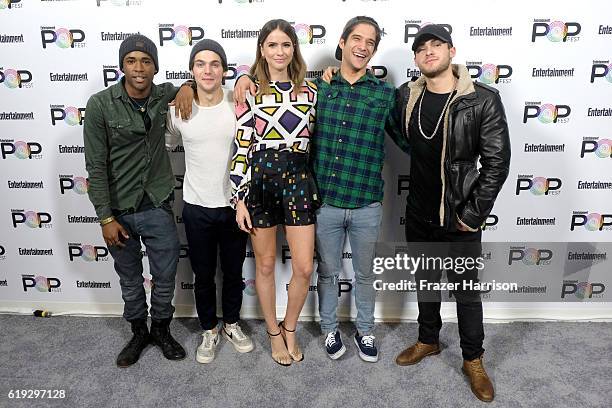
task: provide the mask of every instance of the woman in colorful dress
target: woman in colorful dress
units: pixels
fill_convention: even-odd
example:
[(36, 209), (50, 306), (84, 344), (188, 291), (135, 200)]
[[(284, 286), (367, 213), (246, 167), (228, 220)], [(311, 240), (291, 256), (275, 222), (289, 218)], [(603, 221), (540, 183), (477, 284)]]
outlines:
[[(236, 105), (237, 131), (230, 173), (237, 222), (240, 228), (250, 234), (256, 262), (256, 289), (271, 343), (272, 357), (279, 364), (287, 366), (304, 358), (296, 338), (297, 321), (307, 296), (313, 269), (315, 222), (315, 211), (318, 206), (316, 187), (309, 168), (310, 139), (314, 131), (317, 88), (313, 83), (304, 80), (306, 69), (294, 28), (285, 19), (270, 20), (262, 27), (258, 40), (256, 58), (250, 73), (258, 79), (256, 97), (249, 95), (245, 104)], [(276, 307), (275, 271), (277, 226), (283, 226), (291, 254), (292, 274), (288, 287), (287, 309), (283, 321), (277, 324)]]

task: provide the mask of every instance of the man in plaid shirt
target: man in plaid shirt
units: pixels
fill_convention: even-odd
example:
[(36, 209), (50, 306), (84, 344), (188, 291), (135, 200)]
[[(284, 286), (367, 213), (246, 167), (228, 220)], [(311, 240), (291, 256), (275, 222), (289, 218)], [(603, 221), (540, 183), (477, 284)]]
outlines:
[[(319, 90), (315, 134), (312, 139), (311, 158), (323, 206), (317, 211), (316, 242), (319, 259), (318, 277), (319, 310), (326, 349), (330, 358), (337, 359), (347, 351), (339, 332), (336, 312), (338, 303), (338, 280), (342, 267), (342, 253), (347, 235), (352, 249), (352, 259), (355, 276), (355, 299), (357, 311), (355, 343), (359, 349), (359, 355), (364, 361), (375, 362), (379, 359), (373, 333), (375, 300), (374, 277), (372, 265), (382, 217), (384, 145), (385, 129), (403, 151), (408, 151), (407, 140), (401, 136), (401, 126), (395, 112), (396, 91), (393, 86), (377, 79), (366, 67), (376, 51), (381, 37), (381, 30), (376, 21), (369, 17), (357, 16), (347, 22), (336, 50), (336, 58), (341, 61), (341, 67), (328, 83), (320, 79), (314, 81)], [(245, 77), (236, 84), (236, 98), (241, 101), (250, 84)]]
[(381, 36), (381, 30), (373, 18), (358, 16), (348, 21), (343, 31), (335, 57), (341, 61), (340, 70), (333, 76), (329, 84), (319, 80), (316, 132), (312, 142), (313, 166), (323, 204), (317, 213), (316, 243), (319, 256), (318, 279), (319, 310), (327, 354), (333, 359), (339, 358), (346, 350), (339, 333), (336, 313), (338, 302), (338, 278), (342, 268), (342, 254), (346, 235), (351, 245), (353, 267), (355, 274), (355, 300), (357, 311), (355, 343), (359, 349), (359, 355), (364, 361), (375, 362), (379, 359), (373, 333), (375, 298), (372, 264), (382, 218), (384, 143), (385, 127), (399, 147), (407, 151), (407, 143), (398, 132), (402, 128), (393, 113), (395, 104), (395, 87), (376, 78), (368, 69), (367, 65), (377, 49)]

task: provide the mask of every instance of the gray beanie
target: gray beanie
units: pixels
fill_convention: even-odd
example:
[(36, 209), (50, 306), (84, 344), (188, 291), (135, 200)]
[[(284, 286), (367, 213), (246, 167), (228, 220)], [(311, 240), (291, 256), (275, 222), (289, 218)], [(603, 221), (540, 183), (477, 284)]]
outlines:
[(221, 59), (223, 70), (226, 71), (228, 70), (227, 58), (224, 50), (222, 46), (217, 42), (211, 39), (203, 39), (197, 43), (193, 46), (190, 54), (189, 63), (189, 69), (192, 70), (194, 63), (194, 58), (198, 52), (207, 50), (214, 52), (219, 55)]
[(157, 48), (155, 44), (150, 39), (143, 35), (139, 34), (133, 34), (128, 37), (121, 43), (119, 51), (119, 67), (123, 72), (123, 60), (128, 53), (135, 51), (140, 51), (149, 55), (153, 60), (155, 67), (155, 73), (159, 71)]

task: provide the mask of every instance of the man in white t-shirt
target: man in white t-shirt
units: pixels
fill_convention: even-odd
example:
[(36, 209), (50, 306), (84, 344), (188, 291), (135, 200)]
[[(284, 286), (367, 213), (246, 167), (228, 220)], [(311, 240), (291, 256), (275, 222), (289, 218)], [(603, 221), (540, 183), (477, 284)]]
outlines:
[[(186, 170), (183, 187), (184, 208), (182, 213), (189, 249), (189, 256), (195, 277), (194, 290), (197, 312), (203, 331), (201, 344), (196, 351), (196, 360), (201, 363), (209, 363), (214, 359), (221, 332), (226, 339), (232, 343), (237, 351), (245, 354), (254, 348), (250, 338), (243, 333), (238, 323), (244, 285), (242, 275), (242, 266), (245, 258), (247, 234), (239, 230), (235, 220), (235, 212), (230, 206), (230, 188), (229, 171), (236, 122), (231, 92), (221, 87), (223, 76), (228, 69), (226, 55), (220, 44), (210, 39), (204, 39), (193, 46), (189, 61), (189, 67), (197, 86), (196, 97), (193, 103), (191, 117), (186, 122), (175, 116), (173, 107), (168, 113), (166, 139), (166, 147), (171, 150), (182, 140), (184, 146)], [(215, 276), (218, 252), (223, 276), (222, 300), (223, 326), (218, 328)]]

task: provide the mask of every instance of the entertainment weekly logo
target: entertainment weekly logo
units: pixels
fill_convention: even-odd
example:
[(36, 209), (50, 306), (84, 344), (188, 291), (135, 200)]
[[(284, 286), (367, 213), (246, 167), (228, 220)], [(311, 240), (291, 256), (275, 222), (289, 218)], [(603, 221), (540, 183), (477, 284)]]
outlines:
[(303, 23), (289, 22), (294, 27), (298, 40), (301, 45), (324, 44), (327, 30), (323, 25), (317, 24), (307, 24)]
[(493, 214), (489, 214), (486, 219), (482, 226), (482, 230), (485, 231), (496, 231), (498, 227), (499, 222), (499, 218), (497, 215)]
[(63, 121), (66, 124), (70, 126), (82, 125), (85, 118), (85, 112), (86, 108), (62, 105), (50, 105), (50, 111), (51, 123), (54, 127), (59, 122)]
[(22, 160), (25, 159), (42, 159), (43, 155), (42, 154), (43, 148), (40, 143), (31, 141), (25, 141), (10, 139), (0, 139), (0, 151), (2, 160), (13, 158)]
[(534, 19), (531, 36), (531, 42), (535, 42), (543, 37), (547, 38), (551, 42), (562, 42), (562, 43), (579, 41), (579, 35), (581, 31), (581, 25), (577, 22), (564, 22), (556, 20), (551, 22), (551, 19)]
[(7, 88), (12, 89), (17, 89), (32, 88), (33, 86), (32, 80), (33, 78), (31, 71), (23, 69), (19, 69), (9, 68), (0, 67), (0, 84), (4, 84)]
[(195, 26), (190, 26), (170, 24), (158, 24), (159, 42), (160, 46), (164, 46), (165, 43), (171, 42), (178, 46), (191, 46), (195, 43), (204, 38), (205, 32), (203, 27)]
[(24, 224), (31, 228), (52, 228), (52, 218), (50, 212), (28, 210), (18, 209), (11, 209), (11, 216), (13, 228), (17, 228), (22, 226)]
[(97, 246), (89, 244), (75, 243), (68, 243), (68, 249), (69, 261), (74, 262), (77, 258), (86, 262), (91, 262), (108, 261), (109, 250), (104, 246)]
[(23, 7), (23, 4), (20, 2), (23, 0), (0, 0), (0, 10), (6, 10), (19, 9)]
[(15, 44), (24, 43), (24, 35), (22, 34), (16, 34), (18, 35), (10, 34), (0, 34), (0, 44)]
[(541, 248), (528, 248), (524, 246), (510, 246), (508, 254), (508, 265), (511, 265), (515, 262), (521, 262), (525, 265), (530, 266), (542, 266), (549, 265), (554, 255), (552, 250)]
[(577, 280), (564, 280), (561, 289), (561, 299), (564, 299), (570, 295), (582, 300), (595, 298), (599, 299), (603, 298), (606, 288), (604, 284), (600, 282), (581, 282)]
[(583, 141), (581, 142), (580, 157), (582, 160), (586, 157), (592, 157), (597, 158), (608, 159), (612, 158), (612, 139), (603, 138), (595, 137), (583, 137)]
[(609, 83), (612, 83), (612, 65), (609, 60), (594, 60), (592, 66), (590, 79), (590, 83), (594, 83), (597, 79), (598, 83), (604, 82), (600, 79), (603, 78)]
[(593, 232), (612, 231), (612, 214), (608, 214), (585, 211), (574, 211), (570, 223), (570, 231), (574, 231), (582, 226), (585, 230)]
[(22, 283), (23, 291), (27, 292), (32, 289), (35, 289), (40, 292), (47, 293), (57, 292), (61, 292), (61, 282), (59, 278), (55, 278), (53, 277), (49, 278), (44, 276), (38, 276), (31, 274), (22, 274)]
[(523, 175), (519, 174), (517, 178), (515, 193), (518, 197), (522, 192), (527, 191), (531, 192), (534, 196), (543, 196), (556, 195), (560, 194), (560, 190), (562, 185), (562, 181), (560, 178), (544, 177), (539, 176), (535, 177), (532, 175)]
[[(429, 25), (434, 23), (430, 22), (424, 22), (421, 20), (405, 20), (404, 31), (404, 43), (413, 42), (417, 32), (424, 26)], [(453, 31), (451, 24), (440, 23), (435, 23), (443, 26), (451, 35)]]
[(89, 182), (87, 178), (82, 176), (66, 175), (60, 174), (58, 176), (59, 180), (60, 194), (63, 195), (68, 191), (72, 191), (78, 195), (83, 195), (87, 194), (89, 186)]
[(123, 74), (120, 70), (118, 65), (109, 65), (102, 65), (102, 74), (104, 86), (105, 88), (110, 86), (120, 80)]
[(527, 123), (529, 120), (536, 119), (543, 124), (564, 124), (569, 122), (569, 117), (572, 111), (569, 105), (554, 104), (537, 102), (525, 102), (525, 105), (523, 115), (523, 123)]
[(66, 49), (71, 48), (72, 49), (85, 47), (85, 33), (82, 29), (74, 28), (67, 29), (62, 27), (58, 28), (54, 26), (41, 26), (41, 30), (40, 30), (43, 49), (47, 49), (47, 46), (54, 43), (58, 48)]
[(511, 75), (512, 77), (513, 70), (512, 66), (503, 64), (483, 63), (479, 61), (467, 61), (466, 66), (472, 79), (476, 79), (485, 84), (507, 84), (512, 82)]

